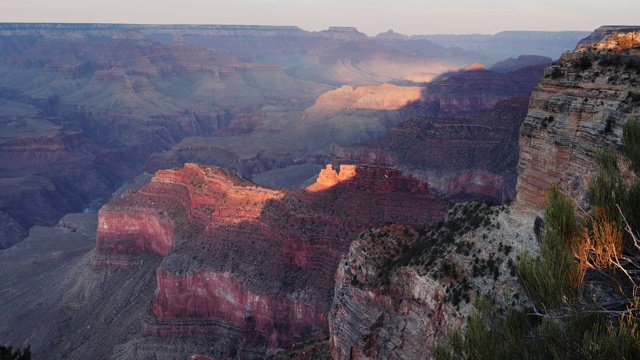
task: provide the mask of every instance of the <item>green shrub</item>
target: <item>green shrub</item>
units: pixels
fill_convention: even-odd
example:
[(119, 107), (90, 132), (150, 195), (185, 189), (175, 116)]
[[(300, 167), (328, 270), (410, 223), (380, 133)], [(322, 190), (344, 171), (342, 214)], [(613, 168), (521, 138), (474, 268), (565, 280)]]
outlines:
[(550, 75), (552, 79), (558, 79), (564, 76), (564, 74), (562, 70), (558, 67), (554, 67), (551, 72)]
[[(592, 212), (577, 216), (571, 201), (556, 188), (552, 188), (547, 195), (545, 211), (544, 238), (538, 258), (526, 253), (519, 256), (515, 267), (517, 275), (534, 307), (530, 309), (515, 309), (507, 306), (506, 312), (499, 312), (485, 299), (475, 301), (475, 310), (469, 319), (465, 330), (453, 329), (443, 342), (434, 347), (432, 354), (438, 359), (636, 359), (640, 353), (640, 301), (637, 270), (640, 266), (640, 253), (628, 229), (640, 229), (640, 182), (636, 180), (625, 180), (621, 174), (619, 155), (612, 151), (602, 151), (597, 155), (598, 171), (589, 187), (589, 194), (593, 207)], [(623, 154), (631, 169), (637, 173), (640, 168), (640, 124), (630, 121), (623, 128)], [(621, 246), (623, 233), (627, 239), (626, 247)], [(585, 280), (588, 271), (594, 275)]]

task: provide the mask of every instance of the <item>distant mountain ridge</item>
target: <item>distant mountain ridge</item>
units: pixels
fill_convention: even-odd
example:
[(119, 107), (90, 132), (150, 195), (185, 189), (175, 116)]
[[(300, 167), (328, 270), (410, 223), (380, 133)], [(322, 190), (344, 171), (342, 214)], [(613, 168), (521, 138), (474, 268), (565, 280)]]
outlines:
[(491, 56), (497, 61), (511, 57), (516, 58), (521, 55), (538, 55), (558, 59), (562, 53), (575, 48), (576, 43), (590, 35), (591, 31), (560, 31), (556, 32), (538, 31), (504, 31), (491, 35), (476, 34), (464, 35), (443, 34), (439, 35), (419, 35), (410, 37), (414, 39), (425, 39), (437, 44), (448, 47), (459, 47), (465, 50), (482, 52)]
[(112, 38), (114, 32), (125, 31), (135, 29), (152, 40), (167, 44), (171, 42), (175, 34), (179, 33), (187, 39), (191, 37), (248, 37), (271, 38), (282, 37), (328, 39), (347, 41), (400, 41), (412, 43), (428, 42), (449, 48), (460, 48), (467, 51), (482, 53), (490, 58), (491, 63), (512, 57), (523, 55), (538, 55), (558, 59), (563, 52), (575, 48), (576, 43), (590, 35), (591, 31), (502, 31), (494, 35), (472, 34), (403, 35), (392, 30), (373, 36), (368, 36), (353, 27), (334, 27), (321, 31), (308, 31), (296, 26), (236, 25), (208, 25), (182, 24), (170, 25), (130, 24), (30, 23), (0, 23), (0, 36), (18, 35), (25, 36), (42, 36), (46, 38), (70, 39), (95, 38)]

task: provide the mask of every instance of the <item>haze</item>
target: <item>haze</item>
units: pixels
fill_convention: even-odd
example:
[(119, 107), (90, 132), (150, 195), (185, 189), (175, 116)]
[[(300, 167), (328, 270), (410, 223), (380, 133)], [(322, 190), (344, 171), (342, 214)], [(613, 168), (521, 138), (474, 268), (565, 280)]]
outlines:
[(213, 24), (264, 25), (295, 25), (307, 30), (323, 30), (331, 26), (354, 26), (371, 36), (390, 29), (405, 34), (474, 33), (494, 33), (506, 30), (592, 30), (603, 24), (634, 24), (640, 17), (640, 7), (632, 0), (587, 1), (571, 0), (556, 1), (544, 0), (507, 1), (497, 0), (486, 1), (464, 0), (451, 1), (439, 0), (424, 1), (418, 0), (339, 0), (310, 1), (304, 0), (132, 0), (93, 1), (79, 0), (51, 1), (46, 0), (23, 0), (19, 1), (0, 1), (0, 22), (138, 23), (143, 24)]

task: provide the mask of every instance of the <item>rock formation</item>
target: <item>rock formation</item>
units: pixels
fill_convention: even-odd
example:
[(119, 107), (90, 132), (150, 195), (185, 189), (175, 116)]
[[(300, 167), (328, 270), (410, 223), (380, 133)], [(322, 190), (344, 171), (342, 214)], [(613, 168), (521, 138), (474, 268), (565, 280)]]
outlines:
[(195, 336), (222, 336), (237, 345), (221, 350), (227, 354), (237, 352), (249, 357), (291, 347), (294, 343), (310, 339), (317, 334), (328, 334), (327, 317), (333, 295), (334, 274), (339, 260), (359, 232), (387, 221), (407, 225), (428, 224), (442, 217), (445, 205), (428, 193), (426, 183), (404, 176), (398, 170), (376, 167), (341, 166), (339, 174), (329, 165), (321, 173), (317, 182), (306, 190), (288, 191), (261, 188), (219, 168), (188, 164), (182, 169), (158, 171), (150, 183), (134, 194), (106, 205), (100, 210), (94, 268), (109, 266), (139, 266), (141, 253), (156, 253), (164, 258), (156, 273), (157, 288), (150, 315), (143, 325), (145, 334), (158, 337)]
[(512, 214), (503, 207), (493, 208), (475, 202), (458, 205), (451, 210), (444, 221), (429, 228), (410, 228), (393, 225), (365, 232), (352, 244), (348, 254), (341, 262), (336, 275), (336, 286), (334, 302), (329, 317), (331, 333), (330, 343), (332, 359), (407, 359), (430, 358), (430, 349), (450, 327), (462, 324), (472, 308), (470, 300), (479, 294), (488, 296), (495, 301), (496, 306), (503, 306), (507, 303), (520, 306), (527, 301), (517, 295), (521, 290), (515, 279), (513, 269), (515, 253), (525, 248), (533, 248), (533, 237), (525, 231), (529, 225), (526, 220)]
[(640, 26), (601, 26), (579, 42), (577, 46), (578, 49), (586, 46), (595, 44), (600, 42), (614, 35), (628, 34), (629, 33), (640, 30)]
[[(565, 53), (558, 62), (546, 70), (542, 81), (532, 94), (529, 110), (521, 129), (520, 140), (520, 157), (518, 168), (517, 198), (520, 203), (540, 208), (543, 202), (543, 191), (557, 183), (563, 191), (582, 202), (589, 179), (595, 170), (595, 156), (598, 150), (604, 147), (618, 148), (621, 144), (621, 126), (630, 119), (638, 118), (640, 114), (638, 82), (638, 72), (640, 68), (640, 39), (635, 32), (598, 36), (602, 41), (589, 45), (583, 43), (580, 49)], [(608, 31), (608, 27), (598, 30), (594, 35)], [(624, 50), (619, 49), (621, 40), (625, 44)]]

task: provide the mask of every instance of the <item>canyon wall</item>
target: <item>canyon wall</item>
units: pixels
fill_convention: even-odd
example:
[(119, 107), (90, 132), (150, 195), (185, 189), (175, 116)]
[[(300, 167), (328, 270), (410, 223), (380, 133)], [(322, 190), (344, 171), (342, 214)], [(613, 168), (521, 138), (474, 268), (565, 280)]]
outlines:
[[(601, 41), (591, 45), (583, 43), (579, 50), (565, 53), (558, 62), (546, 70), (542, 81), (532, 94), (528, 113), (520, 131), (520, 156), (518, 167), (517, 199), (520, 203), (539, 208), (543, 205), (543, 191), (555, 184), (582, 204), (590, 177), (596, 169), (595, 156), (600, 148), (617, 148), (621, 146), (622, 124), (640, 116), (640, 104), (638, 84), (640, 77), (640, 37), (637, 32), (620, 33), (595, 36)], [(596, 33), (609, 31), (607, 27)]]
[(491, 199), (496, 202), (502, 202), (515, 197), (516, 169), (518, 158), (518, 129), (527, 112), (528, 98), (523, 97), (500, 100), (491, 111), (482, 115), (434, 118), (413, 118), (393, 128), (380, 139), (355, 146), (331, 146), (332, 161), (342, 163), (356, 163), (393, 166), (401, 168), (428, 182), (432, 190), (442, 197), (462, 201), (477, 198)]

